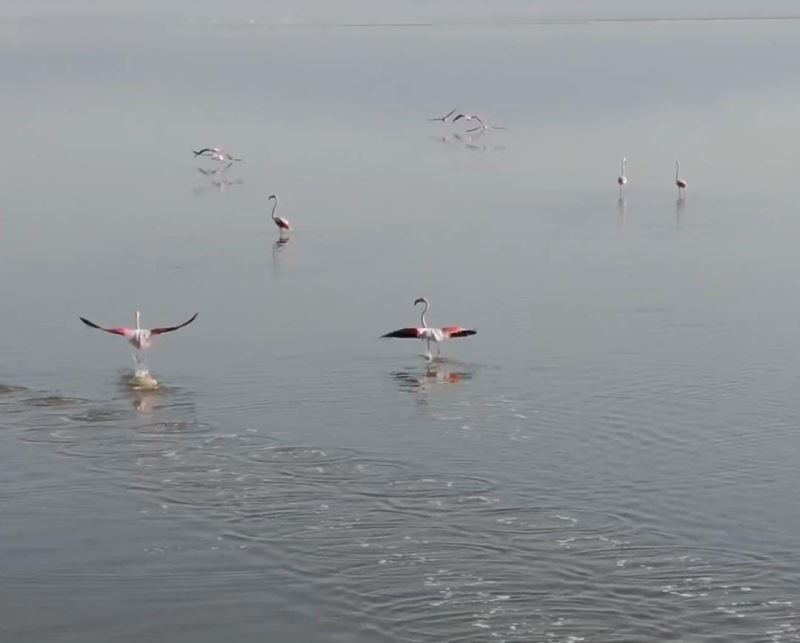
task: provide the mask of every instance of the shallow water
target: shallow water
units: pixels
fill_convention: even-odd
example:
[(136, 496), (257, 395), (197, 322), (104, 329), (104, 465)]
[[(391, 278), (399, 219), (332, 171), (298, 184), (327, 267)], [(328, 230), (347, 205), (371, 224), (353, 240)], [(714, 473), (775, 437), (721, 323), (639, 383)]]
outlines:
[[(0, 404), (1, 504), (0, 637), (3, 641), (416, 641), (800, 641), (797, 350), (797, 191), (796, 64), (800, 47), (793, 3), (670, 3), (669, 9), (619, 1), (594, 4), (591, 16), (577, 3), (422, 4), (351, 3), (334, 12), (324, 4), (177, 3), (162, 11), (152, 5), (9, 3), (0, 20), (0, 66), (7, 91), (0, 110), (7, 151), (3, 158)], [(108, 326), (130, 323), (138, 307), (147, 326), (177, 323), (198, 310), (195, 324), (159, 339), (147, 360), (158, 389), (131, 388), (132, 364), (124, 341), (83, 327), (78, 314)], [(477, 336), (444, 345), (445, 360), (427, 363), (417, 342), (378, 340), (380, 334), (417, 321), (413, 299), (431, 298), (430, 322), (478, 328)], [(425, 121), (459, 105), (505, 128), (470, 137), (459, 127)], [(190, 149), (221, 144), (245, 159), (227, 170), (192, 158)], [(278, 243), (265, 197), (274, 192), (295, 228), (288, 243)], [(625, 154), (630, 182), (621, 201), (614, 181)], [(680, 201), (673, 184), (676, 157), (690, 186)]]

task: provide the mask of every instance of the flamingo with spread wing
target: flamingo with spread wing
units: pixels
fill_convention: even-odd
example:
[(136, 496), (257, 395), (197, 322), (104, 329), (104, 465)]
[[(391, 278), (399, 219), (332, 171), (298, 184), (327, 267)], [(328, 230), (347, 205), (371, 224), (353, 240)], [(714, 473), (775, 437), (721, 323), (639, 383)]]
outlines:
[(137, 350), (144, 350), (150, 347), (152, 338), (158, 335), (170, 332), (175, 331), (188, 325), (196, 319), (197, 313), (184, 323), (174, 326), (149, 329), (141, 328), (140, 319), (140, 312), (136, 310), (135, 321), (135, 328), (122, 327), (106, 328), (98, 325), (83, 317), (79, 319), (89, 327), (105, 331), (105, 332), (122, 336)]
[(430, 349), (432, 341), (436, 346), (437, 356), (441, 356), (440, 347), (440, 343), (448, 339), (465, 337), (475, 335), (478, 331), (471, 329), (466, 329), (459, 326), (431, 327), (427, 325), (426, 314), (429, 308), (429, 303), (426, 298), (422, 297), (414, 300), (414, 305), (423, 304), (423, 309), (421, 315), (420, 326), (416, 327), (402, 328), (383, 335), (382, 338), (408, 338), (419, 339), (426, 342), (426, 358), (431, 359)]

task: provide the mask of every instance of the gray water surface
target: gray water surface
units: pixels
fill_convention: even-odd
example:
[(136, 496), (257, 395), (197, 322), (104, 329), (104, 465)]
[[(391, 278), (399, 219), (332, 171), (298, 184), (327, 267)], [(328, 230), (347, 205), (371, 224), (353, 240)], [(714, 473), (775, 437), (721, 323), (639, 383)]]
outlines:
[[(335, 10), (323, 3), (104, 3), (10, 2), (0, 13), (2, 168), (0, 388), (0, 640), (7, 642), (208, 641), (720, 641), (800, 641), (798, 317), (798, 191), (800, 23), (791, 2), (630, 3), (581, 3), (348, 3)], [(158, 340), (148, 359), (159, 389), (131, 389), (132, 361), (122, 339), (83, 327), (78, 315), (112, 326), (130, 324), (138, 308), (146, 325), (174, 324), (200, 311), (194, 325)], [(430, 322), (478, 328), (477, 336), (444, 345), (445, 360), (427, 364), (417, 342), (378, 340), (380, 334), (418, 321), (413, 299), (431, 299)], [(457, 106), (506, 128), (468, 137), (462, 127), (426, 121)], [(245, 160), (220, 174), (189, 150), (221, 144)], [(288, 244), (279, 245), (265, 196), (274, 192), (295, 228)], [(620, 200), (615, 182), (622, 155), (628, 158), (629, 186)], [(674, 160), (690, 185), (682, 201), (674, 186)]]

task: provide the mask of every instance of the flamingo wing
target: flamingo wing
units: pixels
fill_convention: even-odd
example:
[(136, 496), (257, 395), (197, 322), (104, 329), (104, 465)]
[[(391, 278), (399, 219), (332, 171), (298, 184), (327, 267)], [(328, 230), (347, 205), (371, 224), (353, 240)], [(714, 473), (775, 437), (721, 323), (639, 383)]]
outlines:
[(80, 318), (81, 321), (88, 326), (97, 329), (102, 330), (108, 333), (119, 335), (126, 337), (128, 337), (132, 334), (132, 330), (127, 328), (105, 328), (98, 325), (85, 318), (81, 317)]
[(167, 327), (154, 328), (150, 331), (152, 335), (162, 334), (174, 331), (186, 326), (193, 322), (199, 313), (195, 313), (190, 319), (183, 323), (175, 326)]
[(466, 329), (456, 326), (452, 326), (448, 327), (444, 327), (441, 329), (444, 335), (449, 338), (457, 338), (471, 336), (477, 334), (477, 331), (473, 329)]
[(275, 222), (278, 227), (282, 229), (290, 231), (291, 230), (291, 226), (287, 219), (280, 217), (275, 217)]
[(383, 338), (419, 338), (421, 335), (421, 328), (411, 327), (413, 328), (404, 328), (396, 330), (381, 336)]

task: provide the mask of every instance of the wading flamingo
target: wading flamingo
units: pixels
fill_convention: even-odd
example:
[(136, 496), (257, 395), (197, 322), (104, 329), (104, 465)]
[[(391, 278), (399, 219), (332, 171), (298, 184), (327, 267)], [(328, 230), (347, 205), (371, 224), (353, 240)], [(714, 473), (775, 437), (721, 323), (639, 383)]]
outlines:
[(278, 205), (278, 200), (277, 196), (273, 194), (268, 197), (268, 200), (273, 200), (273, 206), (271, 215), (272, 219), (279, 230), (282, 237), (285, 233), (291, 231), (291, 226), (288, 220), (280, 216), (276, 216), (276, 212)]
[(187, 321), (176, 326), (147, 329), (141, 328), (140, 321), (140, 312), (136, 310), (135, 319), (135, 328), (120, 327), (114, 328), (104, 328), (82, 317), (79, 318), (87, 326), (124, 337), (135, 348), (140, 351), (150, 347), (152, 337), (158, 335), (174, 331), (186, 326), (193, 322), (197, 316), (197, 312)]
[(429, 308), (429, 303), (426, 298), (422, 297), (414, 300), (414, 305), (423, 304), (423, 308), (419, 327), (402, 328), (383, 335), (382, 338), (413, 338), (425, 341), (427, 350), (426, 358), (431, 359), (430, 347), (432, 342), (436, 344), (437, 356), (441, 356), (439, 343), (447, 339), (464, 337), (475, 335), (478, 331), (457, 326), (448, 326), (439, 328), (429, 327), (426, 318), (426, 314)]
[(675, 182), (678, 188), (679, 196), (683, 196), (683, 191), (687, 186), (686, 181), (679, 177), (679, 173), (680, 167), (679, 161), (676, 161), (676, 167)]
[(617, 180), (619, 187), (620, 191), (622, 191), (627, 183), (628, 180), (626, 174), (626, 165), (627, 161), (626, 158), (623, 158), (621, 164), (621, 173)]
[(232, 155), (220, 148), (215, 147), (213, 148), (203, 148), (197, 151), (193, 150), (194, 157), (202, 156), (222, 162), (240, 161), (243, 159), (233, 157)]

